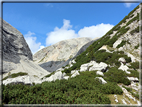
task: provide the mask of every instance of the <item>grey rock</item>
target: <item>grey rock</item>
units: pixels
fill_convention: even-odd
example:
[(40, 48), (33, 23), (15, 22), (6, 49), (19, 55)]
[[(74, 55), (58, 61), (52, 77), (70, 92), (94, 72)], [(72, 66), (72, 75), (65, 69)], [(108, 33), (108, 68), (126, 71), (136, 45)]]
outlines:
[(98, 78), (96, 79), (100, 79), (99, 80), (102, 84), (106, 84), (107, 82), (101, 77), (97, 77), (94, 79)]
[(24, 79), (20, 76), (13, 78), (9, 78), (4, 81), (3, 82), (3, 83), (8, 84), (12, 83), (12, 81), (14, 85), (17, 81), (17, 83), (22, 82), (25, 84), (31, 84), (33, 82), (40, 81), (40, 78), (44, 77), (45, 75), (50, 74), (50, 73), (42, 68), (38, 65), (33, 62), (33, 56), (30, 49), (23, 36), (17, 29), (13, 27), (9, 24), (0, 18), (0, 21), (3, 21), (2, 36), (2, 45), (3, 59), (2, 57), (3, 65), (3, 70), (2, 74), (4, 79), (10, 72), (11, 74), (16, 73), (23, 72), (28, 74), (27, 80), (22, 80)]
[(103, 72), (99, 71), (97, 71), (96, 74), (99, 75), (104, 76)]
[(80, 74), (79, 73), (78, 71), (75, 71), (71, 77), (71, 78), (76, 76)]
[(31, 50), (30, 50), (28, 45), (25, 40), (23, 36), (16, 28), (12, 27), (12, 26), (0, 18), (0, 22), (2, 20), (3, 24), (2, 33), (3, 38), (2, 41), (3, 45), (2, 43), (3, 60), (4, 64), (3, 65), (3, 70), (4, 74), (6, 72), (12, 71), (10, 70), (16, 69), (16, 65), (15, 65), (17, 62), (18, 64), (21, 58), (20, 56), (26, 56), (26, 58), (28, 58), (30, 60), (34, 59), (32, 57), (32, 55)]

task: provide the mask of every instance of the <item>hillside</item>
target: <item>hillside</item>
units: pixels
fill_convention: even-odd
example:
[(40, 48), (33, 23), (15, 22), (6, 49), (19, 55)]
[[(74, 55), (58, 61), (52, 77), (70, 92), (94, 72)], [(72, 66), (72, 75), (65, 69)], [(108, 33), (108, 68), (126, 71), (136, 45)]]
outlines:
[[(139, 68), (140, 57), (140, 32), (139, 34), (140, 21), (139, 16), (141, 11), (140, 6), (138, 6), (133, 10), (121, 21), (109, 31), (105, 35), (99, 39), (95, 41), (87, 48), (79, 54), (71, 59), (66, 66), (60, 68), (45, 76), (39, 80), (39, 84), (33, 82), (33, 86), (28, 86), (20, 84), (17, 85), (3, 84), (3, 104), (62, 104), (106, 104), (125, 105), (129, 105), (127, 106), (133, 105), (137, 106), (140, 105), (140, 96), (139, 96), (141, 84), (140, 83), (141, 80), (139, 75), (141, 72)], [(43, 58), (45, 57), (47, 50), (42, 57), (37, 59), (37, 63)], [(43, 63), (50, 60), (47, 56), (46, 59), (43, 59)], [(43, 49), (40, 53), (42, 54)], [(58, 59), (57, 57), (54, 58)]]

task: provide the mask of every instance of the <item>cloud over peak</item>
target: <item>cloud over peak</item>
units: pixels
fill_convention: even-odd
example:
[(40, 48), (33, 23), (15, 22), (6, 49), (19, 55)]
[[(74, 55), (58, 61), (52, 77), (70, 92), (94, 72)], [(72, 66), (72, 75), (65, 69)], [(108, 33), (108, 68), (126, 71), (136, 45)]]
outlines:
[(26, 41), (33, 54), (37, 52), (39, 50), (45, 47), (44, 46), (43, 47), (39, 41), (37, 44), (36, 40), (37, 38), (32, 35), (34, 35), (36, 34), (30, 31), (28, 31), (28, 33), (24, 35)]
[(97, 26), (93, 25), (88, 27), (85, 27), (79, 30), (78, 33), (75, 33), (75, 30), (72, 29), (72, 25), (70, 25), (70, 20), (63, 19), (63, 26), (60, 28), (56, 27), (55, 26), (54, 31), (47, 33), (46, 44), (48, 46), (56, 43), (63, 40), (75, 38), (80, 37), (91, 37), (93, 39), (97, 37), (101, 37), (102, 36), (114, 26), (115, 25), (100, 23), (102, 24), (95, 25)]

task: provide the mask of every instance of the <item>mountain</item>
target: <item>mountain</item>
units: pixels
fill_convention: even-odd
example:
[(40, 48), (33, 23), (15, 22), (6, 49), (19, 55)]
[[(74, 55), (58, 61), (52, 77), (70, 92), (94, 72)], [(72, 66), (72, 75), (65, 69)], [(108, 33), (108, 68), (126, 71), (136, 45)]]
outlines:
[[(46, 75), (50, 73), (49, 72), (43, 69), (39, 66), (37, 64), (33, 63), (33, 56), (30, 49), (25, 40), (23, 36), (17, 29), (13, 27), (9, 24), (3, 20), (1, 18), (0, 21), (2, 20), (3, 21), (2, 34), (3, 34), (2, 43), (3, 61), (3, 71), (2, 69), (3, 78), (4, 78), (13, 74), (13, 78), (15, 74), (16, 75), (18, 76), (22, 75), (25, 75), (25, 80), (19, 80), (22, 82), (28, 82), (28, 83), (32, 81), (36, 81), (37, 79)], [(14, 82), (18, 80), (16, 80), (9, 80), (9, 82)], [(26, 78), (30, 78), (32, 80), (30, 80)], [(2, 82), (6, 82), (8, 81), (4, 81)]]
[(48, 71), (52, 72), (55, 71), (60, 68), (67, 65), (70, 60), (76, 55), (79, 50), (79, 53), (77, 54), (79, 54), (84, 51), (85, 51), (88, 46), (96, 40), (97, 39), (93, 40), (91, 38), (83, 37), (82, 38), (78, 38), (66, 40), (61, 41), (53, 45), (46, 47), (34, 54), (33, 58), (34, 62), (38, 63), (41, 67)]
[[(139, 67), (140, 57), (140, 36), (139, 29), (141, 25), (140, 23), (142, 19), (138, 19), (141, 11), (141, 4), (140, 4), (126, 16), (115, 26), (102, 37), (92, 42), (91, 40), (85, 43), (79, 48), (80, 50), (76, 51), (70, 59), (70, 51), (66, 56), (67, 50), (72, 48), (66, 46), (70, 41), (74, 41), (77, 39), (70, 40), (66, 40), (69, 42), (62, 41), (54, 45), (45, 48), (38, 52), (34, 56), (34, 63), (38, 63), (40, 66), (47, 70), (48, 65), (46, 65), (50, 61), (63, 61), (59, 63), (66, 63), (61, 66), (56, 68), (55, 71), (50, 70), (51, 73), (44, 76), (37, 81), (39, 82), (35, 82), (35, 85), (30, 87), (23, 85), (9, 85), (3, 84), (4, 90), (3, 95), (4, 101), (3, 99), (4, 104), (12, 103), (15, 104), (28, 104), (68, 104), (66, 103), (73, 104), (116, 104), (131, 105), (135, 104), (136, 106), (140, 106), (140, 96), (139, 96), (141, 84), (140, 83), (141, 79), (139, 75), (141, 72)], [(18, 100), (10, 100), (13, 98)], [(45, 68), (44, 67), (42, 64), (45, 64)], [(63, 51), (64, 53), (60, 53)], [(10, 94), (13, 92), (14, 94)], [(50, 57), (47, 56), (50, 55)]]

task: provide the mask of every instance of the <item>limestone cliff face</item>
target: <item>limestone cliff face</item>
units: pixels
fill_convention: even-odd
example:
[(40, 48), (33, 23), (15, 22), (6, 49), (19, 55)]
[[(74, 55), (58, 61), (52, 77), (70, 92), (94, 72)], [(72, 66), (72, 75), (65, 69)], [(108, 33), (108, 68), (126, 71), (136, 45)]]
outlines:
[[(30, 60), (34, 59), (32, 57), (31, 49), (30, 51), (29, 47), (26, 42), (23, 36), (17, 29), (13, 27), (9, 24), (3, 20), (3, 26), (2, 30), (3, 36), (3, 48), (4, 60), (6, 59), (10, 60), (15, 59), (11, 57), (15, 56), (14, 57), (18, 56), (22, 55), (20, 56), (25, 56)], [(1, 18), (0, 20), (1, 22)]]
[(4, 44), (2, 44), (3, 60), (3, 72), (8, 72), (12, 70), (17, 68), (16, 63), (19, 63), (20, 59), (24, 59), (27, 58), (29, 60), (33, 60), (31, 51), (28, 46), (23, 36), (17, 29), (13, 27), (9, 24), (3, 20), (2, 34), (3, 38), (2, 43)]
[[(2, 57), (3, 65), (3, 78), (9, 75), (10, 74), (22, 72), (26, 73), (30, 76), (31, 80), (32, 81), (37, 80), (38, 77), (39, 78), (45, 75), (49, 74), (49, 72), (48, 72), (33, 62), (33, 56), (30, 49), (23, 36), (17, 29), (13, 27), (9, 24), (3, 20), (1, 18), (0, 20), (4, 21), (3, 22), (3, 26), (1, 30), (2, 30), (2, 45), (3, 59)], [(36, 79), (34, 77), (36, 76), (37, 77)]]
[[(51, 46), (46, 47), (34, 54), (33, 58), (34, 62), (38, 63), (40, 66), (47, 70), (52, 72), (53, 71), (54, 71), (63, 66), (68, 64), (69, 60), (73, 58), (78, 53), (78, 56), (81, 52), (85, 51), (88, 46), (92, 43), (93, 43), (93, 40), (90, 38), (85, 37), (81, 38), (77, 38), (68, 40), (61, 41)], [(84, 46), (85, 44), (89, 43), (88, 45)], [(79, 51), (79, 53), (77, 52)]]

